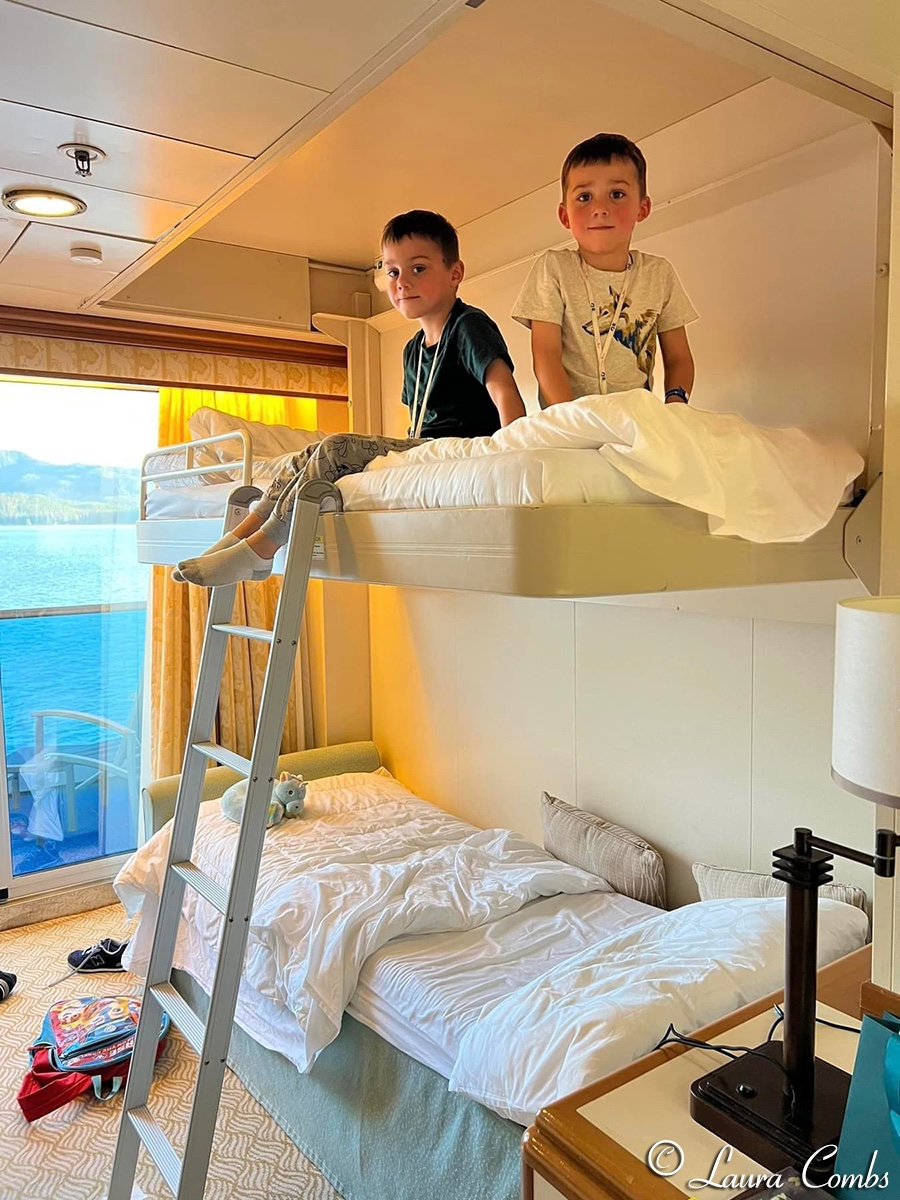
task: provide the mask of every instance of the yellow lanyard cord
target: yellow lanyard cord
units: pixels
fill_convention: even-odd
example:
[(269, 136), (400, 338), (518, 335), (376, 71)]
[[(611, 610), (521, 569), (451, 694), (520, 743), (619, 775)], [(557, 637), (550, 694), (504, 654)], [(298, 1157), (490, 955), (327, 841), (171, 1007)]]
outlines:
[(597, 357), (600, 394), (607, 395), (607, 381), (605, 363), (610, 350), (624, 305), (630, 273), (633, 267), (633, 256), (629, 254), (628, 263), (610, 327), (603, 342), (600, 337), (597, 307), (593, 294), (586, 263), (579, 255), (586, 292), (590, 308), (592, 327)]

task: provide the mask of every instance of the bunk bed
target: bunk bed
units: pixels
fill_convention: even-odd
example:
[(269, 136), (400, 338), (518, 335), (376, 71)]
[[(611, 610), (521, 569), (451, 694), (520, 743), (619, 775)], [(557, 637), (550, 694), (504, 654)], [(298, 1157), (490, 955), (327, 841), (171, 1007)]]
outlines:
[[(804, 541), (763, 543), (711, 535), (704, 513), (636, 494), (617, 504), (516, 504), (432, 510), (351, 511), (323, 516), (313, 574), (323, 579), (488, 592), (521, 596), (590, 597), (852, 578), (855, 572), (871, 589), (883, 585), (881, 524), (881, 446), (877, 433), (868, 447), (867, 496), (858, 507), (839, 506), (824, 526)], [(234, 1068), (251, 1091), (330, 1178), (343, 1183), (347, 1197), (396, 1194), (394, 1171), (425, 1182), (418, 1193), (451, 1197), (450, 1182), (463, 1187), (466, 1200), (518, 1196), (520, 1128), (461, 1097), (449, 1095), (433, 1070), (398, 1051), (352, 1015), (309, 1077), (299, 1077), (289, 1062), (236, 1028), (231, 1053)], [(678, 10), (660, 0), (607, 0), (608, 7), (625, 9), (699, 44), (754, 64), (883, 126), (890, 118), (890, 95), (845, 71), (818, 71), (809, 38), (798, 34), (798, 53), (792, 54), (784, 31), (756, 30), (732, 17), (709, 21), (722, 5), (682, 5)], [(168, 565), (201, 552), (218, 537), (222, 518), (239, 519), (254, 491), (230, 495), (195, 515), (153, 514), (143, 502), (137, 532), (140, 561)], [(347, 345), (355, 429), (381, 433), (383, 421), (378, 319), (316, 317), (316, 327)], [(881, 284), (875, 302), (872, 398), (866, 397), (866, 428), (877, 432), (882, 426), (886, 303)], [(484, 274), (534, 250), (508, 249), (508, 231), (491, 212), (478, 230), (466, 230), (480, 254)], [(741, 203), (763, 181), (744, 185), (745, 164), (732, 161), (719, 182), (724, 204)], [(777, 117), (755, 124), (772, 157), (772, 176), (784, 168)], [(707, 180), (680, 197), (681, 214), (714, 211)], [(152, 785), (152, 829), (158, 827), (172, 787)], [(182, 972), (177, 984), (201, 1011), (205, 993), (197, 980)], [(378, 760), (374, 747), (353, 767), (330, 761), (327, 770), (371, 770)], [(310, 1123), (322, 1137), (334, 1130), (330, 1146), (316, 1148), (307, 1135)], [(887, 197), (879, 216), (879, 254), (884, 254)], [(886, 904), (882, 905), (882, 947), (891, 943)], [(658, 229), (672, 228), (671, 217), (662, 205)], [(529, 196), (519, 210), (536, 227)], [(241, 488), (253, 486), (252, 470), (241, 470)], [(729, 140), (713, 129), (715, 151)], [(335, 1159), (347, 1165), (350, 1176), (332, 1168)], [(507, 228), (509, 213), (497, 210)], [(703, 7), (702, 19), (688, 10)]]

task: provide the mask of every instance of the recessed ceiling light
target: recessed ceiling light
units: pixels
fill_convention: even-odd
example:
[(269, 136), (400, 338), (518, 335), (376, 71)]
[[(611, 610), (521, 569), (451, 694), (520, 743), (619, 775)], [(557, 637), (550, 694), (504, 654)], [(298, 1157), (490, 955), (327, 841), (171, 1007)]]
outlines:
[(49, 218), (62, 218), (74, 216), (84, 212), (87, 207), (86, 202), (65, 193), (47, 189), (26, 187), (11, 188), (2, 194), (2, 205), (15, 213), (23, 216)]

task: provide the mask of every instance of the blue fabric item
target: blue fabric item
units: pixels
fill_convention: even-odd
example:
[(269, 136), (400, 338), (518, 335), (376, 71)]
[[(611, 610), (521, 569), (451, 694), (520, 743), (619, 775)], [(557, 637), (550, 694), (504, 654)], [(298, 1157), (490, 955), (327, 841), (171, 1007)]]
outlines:
[[(388, 1044), (367, 1028), (345, 1014), (340, 1036), (322, 1052), (310, 1075), (303, 1075), (282, 1056), (261, 1046), (235, 1024), (228, 1062), (243, 1083), (301, 1150), (347, 1200), (521, 1200), (521, 1128), (472, 1101), (449, 1092), (446, 1079)], [(200, 986), (184, 972), (174, 971), (173, 983), (198, 1013), (205, 1013), (209, 1001)]]
[[(889, 1187), (889, 1195), (896, 1195), (900, 1178), (900, 1019), (886, 1014), (881, 1020), (864, 1016), (835, 1166), (835, 1175), (848, 1184), (835, 1188), (833, 1194), (840, 1200), (857, 1200), (871, 1188)], [(880, 1185), (880, 1180), (886, 1176), (889, 1182)]]

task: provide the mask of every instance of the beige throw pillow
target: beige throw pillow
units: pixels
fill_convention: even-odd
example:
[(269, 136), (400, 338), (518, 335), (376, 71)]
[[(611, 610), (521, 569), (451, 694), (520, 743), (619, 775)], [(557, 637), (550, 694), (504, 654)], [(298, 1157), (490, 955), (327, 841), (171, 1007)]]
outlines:
[(662, 857), (650, 844), (633, 832), (565, 802), (544, 792), (542, 796), (541, 810), (544, 846), (554, 857), (605, 879), (616, 892), (660, 908), (666, 908), (665, 870)]
[[(765, 873), (719, 867), (701, 863), (693, 863), (692, 870), (701, 901), (731, 898), (758, 898), (781, 897), (786, 895), (787, 884)], [(819, 893), (823, 898), (839, 900), (867, 912), (867, 896), (863, 889), (850, 885), (832, 883), (819, 887)]]
[[(191, 435), (194, 440), (237, 431), (247, 432), (252, 439), (252, 459), (273, 459), (288, 453), (295, 453), (320, 440), (324, 436), (320, 431), (299, 430), (283, 425), (272, 425), (257, 421), (247, 420), (203, 406), (190, 417), (188, 423)], [(200, 465), (211, 465), (217, 462), (229, 462), (242, 457), (240, 440), (230, 441), (199, 449), (195, 460)]]

